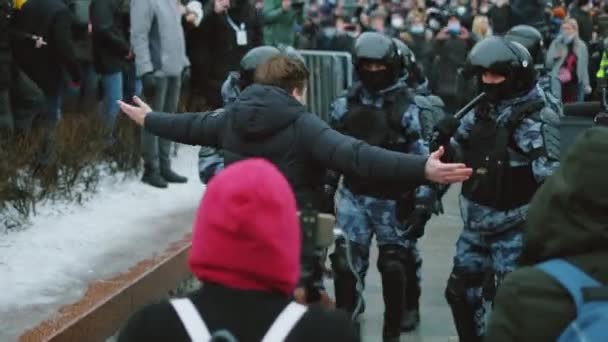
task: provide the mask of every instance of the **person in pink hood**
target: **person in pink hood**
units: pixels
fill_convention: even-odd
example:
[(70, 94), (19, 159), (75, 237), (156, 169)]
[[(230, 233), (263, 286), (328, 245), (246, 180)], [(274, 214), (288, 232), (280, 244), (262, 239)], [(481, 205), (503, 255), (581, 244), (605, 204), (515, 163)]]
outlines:
[(238, 342), (279, 341), (295, 342), (300, 341), (359, 341), (354, 328), (345, 313), (327, 309), (317, 305), (303, 306), (294, 302), (292, 297), (300, 275), (300, 259), (301, 237), (294, 193), (285, 178), (275, 166), (263, 159), (250, 159), (232, 164), (210, 182), (196, 215), (189, 261), (190, 270), (203, 284), (202, 288), (188, 295), (186, 299), (165, 301), (147, 306), (133, 316), (119, 336), (118, 342), (140, 341), (207, 341), (214, 335), (231, 334)]

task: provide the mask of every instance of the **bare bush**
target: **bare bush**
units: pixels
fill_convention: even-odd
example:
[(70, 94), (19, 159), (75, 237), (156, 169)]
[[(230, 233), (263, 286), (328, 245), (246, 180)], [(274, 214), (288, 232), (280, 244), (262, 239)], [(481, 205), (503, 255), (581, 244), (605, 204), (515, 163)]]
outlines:
[(26, 137), (15, 140), (3, 139), (0, 143), (0, 228), (14, 228), (26, 222), (27, 218), (36, 213), (36, 204), (48, 201), (64, 201), (81, 204), (85, 199), (96, 191), (101, 180), (105, 175), (121, 173), (127, 175), (137, 173), (140, 168), (140, 133), (137, 127), (123, 118), (119, 120), (115, 133), (115, 140), (113, 144), (108, 144), (108, 137), (103, 128), (103, 124), (97, 116), (67, 115), (61, 122), (54, 137), (53, 156), (40, 168), (39, 161), (40, 152), (45, 142), (45, 127), (36, 130)]

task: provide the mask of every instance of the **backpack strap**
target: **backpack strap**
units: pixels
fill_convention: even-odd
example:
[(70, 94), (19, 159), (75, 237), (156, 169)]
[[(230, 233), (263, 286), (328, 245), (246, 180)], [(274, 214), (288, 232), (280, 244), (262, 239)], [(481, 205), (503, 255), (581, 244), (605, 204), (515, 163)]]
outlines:
[(585, 303), (585, 300), (583, 294), (583, 289), (588, 288), (599, 287), (603, 285), (591, 277), (577, 267), (562, 259), (554, 259), (539, 264), (535, 266), (552, 277), (562, 285), (570, 294), (577, 308), (577, 313), (580, 313), (581, 309)]
[(307, 311), (307, 307), (292, 301), (278, 316), (264, 337), (261, 342), (280, 342), (284, 341), (291, 331)]
[(172, 299), (170, 302), (176, 312), (192, 342), (208, 342), (211, 338), (210, 332), (195, 306), (188, 298), (183, 298), (179, 299)]

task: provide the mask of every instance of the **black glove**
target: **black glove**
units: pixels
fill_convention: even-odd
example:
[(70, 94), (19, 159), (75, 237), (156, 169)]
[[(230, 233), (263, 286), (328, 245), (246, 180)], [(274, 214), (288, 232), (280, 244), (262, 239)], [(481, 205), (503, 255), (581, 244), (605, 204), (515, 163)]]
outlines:
[(408, 227), (405, 233), (406, 238), (416, 240), (420, 238), (424, 235), (426, 223), (430, 219), (431, 215), (429, 209), (425, 206), (417, 206), (412, 212), (409, 217), (407, 221)]
[(456, 132), (460, 124), (459, 120), (451, 116), (445, 116), (435, 125), (434, 130), (435, 136), (433, 137), (437, 139), (438, 146), (449, 144), (451, 138)]
[(144, 96), (148, 102), (152, 101), (152, 100), (156, 94), (156, 89), (158, 84), (157, 79), (153, 72), (148, 72), (141, 77)]

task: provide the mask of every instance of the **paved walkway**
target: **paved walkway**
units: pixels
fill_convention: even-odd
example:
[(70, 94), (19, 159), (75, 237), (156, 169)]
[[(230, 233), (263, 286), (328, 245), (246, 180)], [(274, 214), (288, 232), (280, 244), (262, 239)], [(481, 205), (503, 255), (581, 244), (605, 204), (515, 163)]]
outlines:
[[(418, 330), (407, 334), (403, 334), (401, 340), (407, 342), (457, 342), (456, 333), (449, 308), (444, 297), (444, 290), (452, 265), (452, 259), (455, 249), (455, 242), (462, 227), (457, 200), (457, 189), (453, 188), (444, 199), (444, 203), (446, 214), (432, 218), (427, 228), (425, 236), (418, 242), (423, 256), (421, 315), (422, 321)], [(363, 342), (381, 342), (383, 303), (380, 276), (376, 268), (377, 248), (373, 247), (371, 252), (370, 269), (367, 276), (365, 293), (366, 305), (366, 311), (362, 318), (362, 330)], [(328, 287), (334, 285), (327, 282)]]

